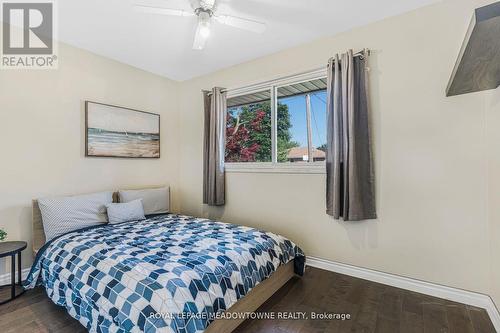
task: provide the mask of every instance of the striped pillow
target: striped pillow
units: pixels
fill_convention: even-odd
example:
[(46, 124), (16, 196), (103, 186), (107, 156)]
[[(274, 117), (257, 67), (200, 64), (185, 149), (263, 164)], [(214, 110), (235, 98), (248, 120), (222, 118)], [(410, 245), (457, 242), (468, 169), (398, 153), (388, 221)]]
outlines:
[(69, 232), (91, 226), (107, 223), (106, 204), (112, 203), (112, 192), (101, 192), (92, 194), (76, 196), (49, 198), (43, 198), (38, 200), (39, 205), (42, 217), (43, 227), (47, 241)]

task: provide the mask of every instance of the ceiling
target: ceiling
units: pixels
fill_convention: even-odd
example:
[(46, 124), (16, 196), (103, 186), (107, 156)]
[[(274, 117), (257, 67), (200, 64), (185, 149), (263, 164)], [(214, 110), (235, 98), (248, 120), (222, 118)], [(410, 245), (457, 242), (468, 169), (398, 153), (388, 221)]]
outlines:
[[(175, 17), (141, 13), (132, 8), (132, 0), (58, 0), (59, 22), (58, 34), (61, 41), (148, 71), (176, 80), (182, 81), (266, 55), (325, 36), (329, 36), (334, 34), (408, 11), (438, 1), (434, 0), (237, 0), (219, 0), (217, 14), (224, 14), (253, 19), (267, 23), (267, 31), (261, 35), (214, 23), (211, 34), (204, 50), (192, 50), (193, 38), (196, 26), (196, 17)], [(141, 3), (169, 8), (177, 8), (191, 11), (190, 0), (141, 0)]]

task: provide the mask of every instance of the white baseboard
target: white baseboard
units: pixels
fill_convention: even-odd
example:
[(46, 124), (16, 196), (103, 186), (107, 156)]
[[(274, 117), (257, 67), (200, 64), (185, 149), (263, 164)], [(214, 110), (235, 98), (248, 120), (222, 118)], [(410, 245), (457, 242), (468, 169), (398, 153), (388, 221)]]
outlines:
[[(10, 284), (11, 282), (11, 276), (10, 271), (9, 273), (1, 274), (0, 277), (0, 285)], [(23, 282), (26, 279), (30, 271), (30, 268), (24, 268), (26, 269), (22, 269), (21, 273)], [(16, 269), (15, 278), (16, 284), (18, 280), (18, 276), (17, 271)]]
[(307, 257), (306, 264), (310, 266), (363, 279), (412, 291), (460, 303), (466, 304), (485, 309), (497, 331), (500, 332), (500, 314), (493, 301), (489, 295), (482, 294), (432, 283), (391, 274), (359, 267), (331, 261), (315, 257)]

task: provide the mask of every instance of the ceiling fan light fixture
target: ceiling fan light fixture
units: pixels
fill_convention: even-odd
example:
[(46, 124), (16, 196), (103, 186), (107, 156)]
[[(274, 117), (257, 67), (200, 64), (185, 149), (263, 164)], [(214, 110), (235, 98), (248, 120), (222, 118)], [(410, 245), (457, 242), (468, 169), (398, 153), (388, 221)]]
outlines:
[(209, 22), (200, 22), (199, 26), (199, 30), (201, 37), (206, 38), (208, 38), (210, 34), (210, 26)]
[(205, 39), (209, 37), (210, 33), (211, 20), (211, 16), (209, 12), (205, 11), (200, 11), (198, 14), (198, 27), (201, 37), (205, 38)]
[(210, 34), (211, 30), (210, 31), (211, 25), (211, 16), (212, 16), (210, 11), (206, 11), (200, 8), (195, 12), (198, 17), (198, 23), (196, 31), (194, 40), (193, 49), (197, 50), (201, 50), (203, 49)]

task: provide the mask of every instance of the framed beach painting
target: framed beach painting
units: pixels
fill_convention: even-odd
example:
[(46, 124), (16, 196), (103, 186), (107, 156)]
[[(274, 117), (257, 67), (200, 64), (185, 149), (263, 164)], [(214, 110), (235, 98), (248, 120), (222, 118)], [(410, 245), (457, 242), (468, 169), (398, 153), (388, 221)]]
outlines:
[(122, 107), (88, 101), (85, 101), (85, 110), (86, 156), (93, 157), (143, 158), (160, 158), (160, 115), (156, 114)]

